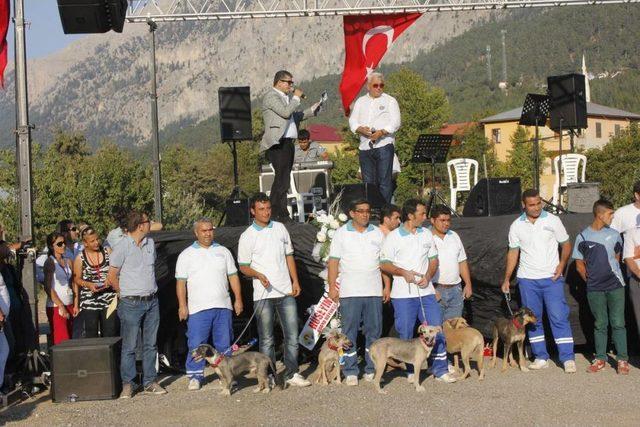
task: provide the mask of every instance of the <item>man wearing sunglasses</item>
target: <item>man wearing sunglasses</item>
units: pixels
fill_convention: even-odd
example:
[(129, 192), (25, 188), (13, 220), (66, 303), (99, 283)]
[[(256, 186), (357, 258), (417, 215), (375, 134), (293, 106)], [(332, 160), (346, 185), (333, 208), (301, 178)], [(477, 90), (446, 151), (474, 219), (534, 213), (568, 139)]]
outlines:
[(262, 108), (265, 131), (260, 146), (260, 152), (266, 152), (266, 156), (273, 167), (275, 175), (270, 194), (272, 209), (274, 218), (282, 223), (290, 221), (287, 209), (287, 193), (290, 181), (290, 174), (293, 163), (295, 149), (294, 145), (298, 135), (298, 126), (301, 121), (318, 113), (318, 103), (303, 111), (297, 110), (304, 95), (300, 88), (294, 88), (294, 82), (292, 74), (284, 69), (275, 73), (272, 90), (268, 90), (263, 99)]
[(356, 100), (349, 121), (351, 131), (360, 136), (359, 155), (363, 183), (376, 185), (387, 203), (391, 203), (393, 192), (393, 166), (395, 133), (399, 129), (401, 122), (399, 107), (396, 99), (389, 95), (384, 93), (384, 76), (380, 73), (373, 73), (369, 75), (367, 85), (368, 93)]

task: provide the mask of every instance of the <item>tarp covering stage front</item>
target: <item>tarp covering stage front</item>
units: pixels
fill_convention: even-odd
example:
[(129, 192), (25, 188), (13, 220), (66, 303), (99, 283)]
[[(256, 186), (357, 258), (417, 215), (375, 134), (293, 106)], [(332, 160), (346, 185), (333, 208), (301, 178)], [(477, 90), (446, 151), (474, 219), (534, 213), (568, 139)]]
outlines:
[[(500, 288), (503, 277), (508, 243), (507, 239), (509, 227), (515, 216), (456, 218), (452, 219), (452, 229), (459, 233), (466, 250), (473, 283), (473, 298), (465, 304), (465, 315), (471, 325), (479, 329), (489, 339), (491, 335), (491, 324), (496, 317), (509, 315)], [(193, 232), (162, 232), (152, 234), (157, 246), (156, 272), (160, 294), (161, 322), (158, 337), (159, 351), (171, 359), (180, 358), (186, 353), (185, 322), (178, 322), (174, 272), (177, 255), (195, 239)], [(313, 225), (295, 223), (287, 225), (295, 250), (295, 256), (302, 292), (298, 300), (300, 323), (301, 327), (308, 316), (306, 309), (317, 302), (323, 292), (324, 284), (318, 273), (324, 268), (311, 257), (317, 231)], [(571, 312), (570, 319), (576, 345), (591, 343), (593, 321), (586, 300), (585, 285), (576, 273), (574, 263), (571, 261), (566, 274), (566, 293)], [(246, 227), (220, 227), (215, 230), (215, 241), (231, 250), (235, 259), (239, 237)], [(573, 242), (577, 234), (592, 222), (592, 214), (569, 214), (560, 216)], [(236, 323), (236, 327), (244, 324), (252, 312), (251, 280), (242, 279), (242, 286), (245, 312)], [(512, 288), (514, 295), (513, 310), (517, 307), (519, 300), (517, 288)], [(256, 335), (254, 324), (247, 337), (243, 337), (242, 342)], [(627, 321), (627, 327), (635, 333), (634, 322)], [(388, 308), (384, 316), (390, 316)], [(386, 319), (389, 325), (393, 319)], [(551, 341), (551, 333), (546, 336)]]

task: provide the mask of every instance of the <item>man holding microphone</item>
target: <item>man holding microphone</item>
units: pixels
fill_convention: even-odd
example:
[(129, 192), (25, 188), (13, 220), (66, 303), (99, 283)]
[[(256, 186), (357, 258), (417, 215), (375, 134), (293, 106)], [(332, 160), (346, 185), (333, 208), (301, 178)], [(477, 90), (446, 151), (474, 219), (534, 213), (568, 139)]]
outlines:
[(260, 146), (260, 152), (266, 152), (266, 156), (274, 170), (275, 174), (270, 194), (270, 199), (274, 217), (277, 221), (284, 222), (290, 221), (287, 209), (287, 194), (295, 149), (294, 143), (298, 137), (298, 124), (312, 115), (316, 115), (318, 111), (318, 104), (312, 105), (309, 109), (302, 111), (298, 110), (302, 98), (305, 98), (303, 91), (299, 88), (295, 88), (292, 74), (285, 70), (280, 70), (275, 74), (272, 89), (267, 91), (263, 99), (262, 108), (265, 131)]

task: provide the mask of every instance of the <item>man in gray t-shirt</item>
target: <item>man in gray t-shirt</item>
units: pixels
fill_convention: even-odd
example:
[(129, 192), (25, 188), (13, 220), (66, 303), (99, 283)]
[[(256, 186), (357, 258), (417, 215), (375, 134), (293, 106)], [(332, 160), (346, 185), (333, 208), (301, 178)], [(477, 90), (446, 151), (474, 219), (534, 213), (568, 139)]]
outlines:
[(133, 211), (127, 215), (127, 233), (115, 247), (110, 257), (107, 283), (119, 293), (118, 311), (121, 327), (120, 333), (122, 340), (120, 371), (123, 387), (120, 398), (131, 398), (137, 388), (134, 382), (136, 375), (136, 351), (139, 330), (142, 329), (143, 366), (143, 385), (145, 394), (165, 394), (166, 390), (156, 382), (157, 373), (156, 366), (157, 352), (156, 339), (160, 318), (154, 267), (156, 255), (154, 241), (146, 235), (150, 232), (150, 221), (146, 213)]
[(294, 160), (294, 164), (308, 162), (316, 162), (326, 160), (328, 160), (329, 156), (326, 149), (316, 142), (311, 140), (309, 130), (303, 129), (298, 132), (298, 142), (295, 146)]

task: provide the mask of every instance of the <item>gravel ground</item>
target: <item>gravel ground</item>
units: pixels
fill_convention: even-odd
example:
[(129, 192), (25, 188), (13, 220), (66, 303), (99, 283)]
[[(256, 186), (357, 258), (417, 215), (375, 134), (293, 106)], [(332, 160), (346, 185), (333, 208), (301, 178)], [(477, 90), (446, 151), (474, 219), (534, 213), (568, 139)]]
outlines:
[[(628, 377), (620, 377), (610, 366), (602, 373), (591, 375), (583, 372), (589, 363), (584, 356), (577, 355), (578, 374), (565, 374), (556, 364), (543, 371), (523, 373), (512, 368), (503, 375), (498, 368), (486, 370), (486, 380), (479, 382), (475, 371), (470, 379), (455, 384), (442, 384), (429, 377), (425, 381), (426, 392), (418, 394), (396, 371), (385, 374), (387, 395), (378, 394), (370, 383), (361, 380), (359, 387), (335, 385), (275, 390), (268, 395), (251, 393), (256, 379), (241, 380), (239, 389), (230, 397), (219, 396), (216, 376), (208, 371), (208, 381), (200, 391), (188, 392), (186, 377), (176, 376), (161, 379), (170, 393), (163, 396), (136, 395), (132, 400), (122, 400), (52, 404), (47, 393), (0, 411), (0, 425), (60, 426), (95, 425), (213, 425), (380, 425), (512, 425), (516, 423), (527, 425), (639, 425), (640, 409), (636, 399), (640, 394), (640, 371), (637, 359)], [(303, 366), (305, 375), (309, 370), (309, 366)]]

